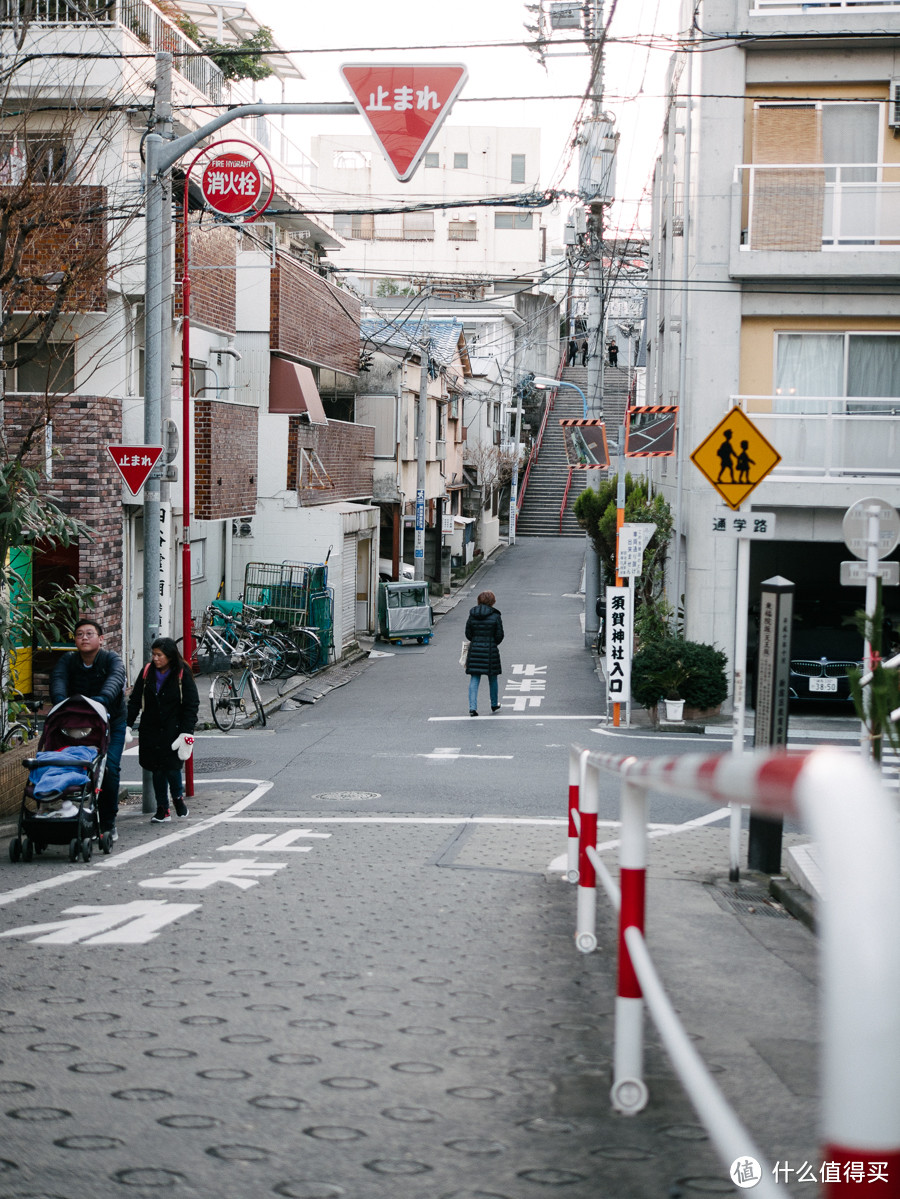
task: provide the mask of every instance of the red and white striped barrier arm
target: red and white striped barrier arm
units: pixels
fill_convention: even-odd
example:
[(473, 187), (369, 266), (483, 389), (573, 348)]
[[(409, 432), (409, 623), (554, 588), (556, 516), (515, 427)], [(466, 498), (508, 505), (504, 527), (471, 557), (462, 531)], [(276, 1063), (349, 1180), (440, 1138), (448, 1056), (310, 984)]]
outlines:
[[(882, 1195), (900, 1198), (900, 897), (900, 826), (895, 805), (872, 768), (851, 753), (826, 747), (803, 754), (688, 755), (644, 760), (590, 752), (585, 765), (587, 779), (600, 769), (622, 779), (622, 895), (620, 934), (619, 1002), (640, 999), (640, 986), (625, 943), (629, 928), (643, 934), (643, 889), (639, 877), (646, 869), (646, 830), (645, 797), (648, 791), (707, 799), (714, 804), (741, 803), (762, 814), (800, 819), (817, 843), (827, 894), (820, 911), (822, 1018), (822, 1159), (828, 1166), (823, 1194), (830, 1199), (857, 1193), (859, 1171), (868, 1179), (878, 1172)], [(631, 1028), (630, 1046), (622, 1049), (622, 1072), (616, 1071), (617, 1081), (641, 1082), (640, 1042), (634, 1038), (632, 1004), (626, 1005), (624, 1023)], [(631, 1110), (640, 1110), (640, 1095), (622, 1095), (638, 1102)]]

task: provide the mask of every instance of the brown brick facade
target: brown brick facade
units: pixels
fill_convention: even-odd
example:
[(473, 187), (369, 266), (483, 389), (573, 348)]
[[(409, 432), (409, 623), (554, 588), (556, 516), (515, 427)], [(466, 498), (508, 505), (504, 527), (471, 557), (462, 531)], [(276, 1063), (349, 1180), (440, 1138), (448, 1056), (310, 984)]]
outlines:
[[(105, 312), (107, 308), (107, 235), (105, 216), (107, 200), (107, 188), (92, 186), (68, 186), (56, 184), (32, 189), (30, 202), (20, 215), (20, 219), (35, 223), (35, 229), (26, 239), (20, 264), (15, 274), (22, 277), (38, 276), (73, 269), (73, 286), (67, 291), (61, 307), (62, 312)], [(56, 289), (40, 286), (24, 288), (13, 300), (16, 311), (48, 311), (57, 299)], [(11, 249), (15, 238), (14, 220), (6, 244)], [(16, 189), (3, 188), (4, 194), (15, 193)]]
[(271, 291), (271, 348), (313, 364), (356, 376), (358, 368), (360, 303), (350, 292), (335, 287), (313, 271), (284, 255), (279, 255), (276, 267), (272, 272)]
[(256, 408), (213, 400), (196, 400), (194, 410), (194, 517), (199, 520), (211, 520), (231, 518), (254, 513), (256, 509), (257, 485), (258, 412)]
[[(189, 248), (189, 266), (191, 288), (190, 315), (192, 321), (229, 333), (236, 332), (236, 236), (233, 229), (221, 228), (198, 229), (192, 217)], [(175, 226), (176, 244), (176, 280), (180, 281), (183, 273), (183, 258), (182, 223), (180, 214)], [(176, 318), (183, 314), (182, 292), (180, 283), (176, 286), (175, 307)], [(208, 269), (215, 267), (232, 269)]]
[[(101, 589), (93, 612), (105, 630), (105, 645), (120, 652), (122, 644), (123, 534), (121, 478), (106, 448), (110, 444), (122, 443), (121, 402), (114, 398), (78, 395), (59, 400), (53, 411), (52, 442), (56, 454), (52, 466), (52, 478), (46, 481), (46, 491), (66, 513), (81, 520), (91, 529), (93, 540), (82, 540), (79, 545), (77, 582), (97, 584)], [(32, 413), (43, 408), (43, 397), (14, 395), (6, 397), (4, 430), (12, 448)], [(42, 453), (44, 442), (42, 434), (38, 442)]]
[[(373, 488), (374, 452), (374, 428), (333, 420), (326, 425), (301, 423), (299, 417), (289, 417), (288, 490), (298, 490), (300, 503), (305, 506), (372, 497)], [(321, 487), (322, 478), (317, 476), (317, 468), (325, 471), (332, 486)], [(307, 450), (311, 456), (304, 459), (301, 450)]]

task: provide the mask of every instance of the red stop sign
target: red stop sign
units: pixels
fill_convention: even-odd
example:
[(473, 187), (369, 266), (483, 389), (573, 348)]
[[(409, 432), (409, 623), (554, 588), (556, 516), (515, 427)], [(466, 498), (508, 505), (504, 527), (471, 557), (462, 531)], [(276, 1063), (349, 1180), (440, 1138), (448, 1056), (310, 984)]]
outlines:
[(259, 170), (251, 160), (241, 155), (224, 153), (209, 161), (205, 168), (201, 180), (201, 191), (206, 204), (215, 211), (227, 215), (236, 215), (248, 211), (259, 201), (263, 188), (263, 181)]

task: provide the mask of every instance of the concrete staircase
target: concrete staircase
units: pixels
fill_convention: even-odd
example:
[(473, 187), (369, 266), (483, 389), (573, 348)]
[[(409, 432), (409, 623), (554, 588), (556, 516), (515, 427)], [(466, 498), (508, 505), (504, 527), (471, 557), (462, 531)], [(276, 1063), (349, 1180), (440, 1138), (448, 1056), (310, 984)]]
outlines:
[[(583, 490), (605, 476), (606, 472), (574, 470), (561, 530), (559, 513), (568, 478), (568, 462), (566, 457), (564, 435), (559, 420), (583, 417), (582, 397), (572, 388), (560, 388), (547, 424), (540, 451), (532, 467), (522, 507), (517, 522), (517, 536), (584, 536), (573, 514), (574, 503)], [(615, 444), (627, 404), (629, 375), (622, 369), (606, 366), (604, 374), (604, 414), (607, 442)], [(562, 380), (573, 383), (587, 394), (587, 369), (578, 365), (564, 368)], [(615, 449), (610, 443), (611, 462), (615, 472)]]

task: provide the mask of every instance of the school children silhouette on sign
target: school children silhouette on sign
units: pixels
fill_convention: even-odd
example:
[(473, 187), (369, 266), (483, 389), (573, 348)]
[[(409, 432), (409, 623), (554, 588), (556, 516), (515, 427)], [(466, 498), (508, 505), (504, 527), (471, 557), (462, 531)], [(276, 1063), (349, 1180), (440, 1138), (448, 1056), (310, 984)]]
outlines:
[(725, 470), (729, 472), (731, 483), (735, 483), (734, 466), (735, 452), (732, 442), (732, 429), (724, 429), (723, 434), (723, 441), (716, 452), (721, 464), (716, 481), (721, 483)]
[(741, 452), (736, 459), (735, 464), (738, 474), (738, 483), (749, 484), (751, 481), (749, 475), (749, 469), (751, 465), (755, 465), (754, 460), (750, 458), (748, 453), (749, 443), (746, 439), (740, 442)]

